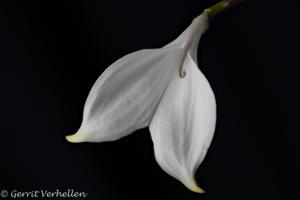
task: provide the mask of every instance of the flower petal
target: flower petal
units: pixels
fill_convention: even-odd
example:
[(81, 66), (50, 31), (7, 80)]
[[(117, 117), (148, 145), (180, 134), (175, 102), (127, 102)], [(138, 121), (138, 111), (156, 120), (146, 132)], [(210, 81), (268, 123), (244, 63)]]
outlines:
[(195, 192), (203, 193), (204, 192), (197, 184), (194, 177), (198, 167), (203, 160), (210, 144), (214, 133), (216, 118), (216, 106), (214, 94), (208, 82), (195, 63), (190, 54), (188, 54), (184, 62), (184, 68), (187, 73), (185, 78), (179, 78), (177, 75), (173, 77), (166, 90), (155, 114), (151, 122), (150, 127), (151, 136), (154, 144), (155, 158), (163, 170), (183, 183), (186, 187)]
[(178, 48), (163, 48), (161, 49), (151, 49), (141, 50), (130, 54), (120, 59), (111, 65), (98, 79), (92, 88), (89, 94), (85, 104), (82, 124), (79, 130), (76, 134), (65, 137), (69, 142), (99, 142), (116, 140), (131, 133), (136, 130), (145, 127), (149, 125), (161, 97), (167, 85), (171, 78), (170, 71), (177, 71), (178, 64), (183, 56), (182, 50)]
[(201, 36), (208, 28), (209, 24), (209, 18), (206, 12), (203, 12), (202, 14), (193, 19), (192, 23), (174, 40), (165, 46), (166, 47), (179, 46), (184, 47), (190, 45), (192, 41), (196, 48), (198, 47), (198, 43)]

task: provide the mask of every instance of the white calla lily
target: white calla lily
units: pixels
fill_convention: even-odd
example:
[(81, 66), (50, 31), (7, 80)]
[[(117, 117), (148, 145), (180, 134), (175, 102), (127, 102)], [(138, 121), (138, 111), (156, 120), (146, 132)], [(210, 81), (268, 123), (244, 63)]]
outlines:
[(208, 82), (204, 76), (200, 71), (189, 54), (184, 61), (184, 67), (187, 74), (184, 79), (174, 76), (167, 88), (156, 112), (151, 122), (150, 127), (151, 136), (154, 144), (155, 157), (160, 166), (169, 174), (179, 180), (191, 190), (195, 192), (203, 193), (204, 192), (197, 184), (194, 178), (196, 170), (202, 161), (211, 142), (214, 133), (216, 118), (216, 107), (214, 95)]
[(208, 27), (209, 18), (229, 5), (232, 0), (224, 0), (204, 12), (193, 20), (191, 24), (177, 39), (160, 49), (149, 49), (137, 51), (126, 56), (113, 63), (98, 79), (92, 88), (85, 103), (83, 118), (81, 126), (77, 133), (73, 135), (66, 136), (67, 141), (75, 143), (82, 142), (103, 142), (116, 140), (133, 132), (138, 129), (149, 126), (154, 146), (155, 157), (159, 165), (170, 175), (182, 182), (186, 187), (195, 192), (203, 193), (204, 192), (197, 184), (194, 177), (197, 169), (204, 158), (213, 137), (216, 119), (216, 106), (214, 94), (208, 82), (197, 66), (197, 50), (199, 39)]
[(143, 50), (128, 55), (122, 58), (113, 64), (101, 75), (92, 88), (85, 104), (82, 124), (79, 130), (75, 135), (67, 136), (68, 141), (73, 142), (100, 142), (116, 140), (131, 133), (136, 130), (148, 126), (151, 120), (165, 89), (171, 78), (170, 74), (172, 70), (176, 70), (177, 65), (182, 58), (182, 51), (178, 48), (161, 48), (163, 49)]

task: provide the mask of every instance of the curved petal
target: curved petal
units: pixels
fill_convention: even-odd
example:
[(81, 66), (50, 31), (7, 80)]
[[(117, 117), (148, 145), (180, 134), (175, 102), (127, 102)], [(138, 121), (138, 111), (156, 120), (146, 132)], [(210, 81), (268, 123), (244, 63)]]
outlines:
[(131, 133), (135, 130), (148, 126), (156, 109), (160, 99), (167, 85), (171, 78), (171, 71), (175, 71), (182, 58), (182, 50), (178, 48), (164, 48), (160, 49), (152, 49), (141, 50), (130, 54), (120, 59), (111, 65), (98, 79), (92, 88), (89, 94), (85, 104), (82, 124), (79, 130), (75, 135), (67, 136), (67, 140), (71, 142), (99, 142), (116, 140)]
[(183, 183), (186, 187), (195, 192), (203, 193), (204, 192), (197, 184), (194, 177), (196, 171), (203, 159), (211, 142), (214, 133), (216, 118), (216, 106), (214, 94), (208, 82), (204, 76), (200, 71), (189, 53), (184, 63), (184, 67), (187, 73), (185, 78), (179, 78), (176, 74), (171, 80), (155, 113), (150, 125), (151, 136), (153, 141), (156, 160), (163, 170)]
[(209, 23), (209, 18), (206, 12), (203, 12), (202, 14), (193, 19), (192, 23), (174, 40), (165, 46), (164, 47), (180, 46), (181, 47), (189, 46), (192, 42), (196, 45), (196, 49), (198, 47), (198, 43), (201, 35), (208, 29)]

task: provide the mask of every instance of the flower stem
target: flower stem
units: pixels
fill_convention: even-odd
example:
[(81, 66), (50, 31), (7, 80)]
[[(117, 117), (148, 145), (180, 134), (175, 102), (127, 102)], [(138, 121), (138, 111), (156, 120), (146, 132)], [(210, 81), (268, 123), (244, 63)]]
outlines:
[(206, 12), (210, 18), (212, 18), (217, 14), (222, 11), (233, 6), (233, 5), (239, 1), (240, 0), (224, 0), (220, 2), (204, 10), (206, 11), (203, 12)]
[[(239, 1), (242, 1), (240, 0), (224, 0), (220, 2), (204, 10), (204, 11), (208, 16), (208, 17), (212, 19), (215, 15), (222, 11), (227, 9), (231, 7)], [(183, 70), (183, 62), (185, 61), (182, 61), (182, 62), (179, 68), (178, 67), (179, 76), (180, 78), (184, 78), (186, 74), (186, 72), (187, 71)], [(186, 51), (185, 53), (187, 53)]]

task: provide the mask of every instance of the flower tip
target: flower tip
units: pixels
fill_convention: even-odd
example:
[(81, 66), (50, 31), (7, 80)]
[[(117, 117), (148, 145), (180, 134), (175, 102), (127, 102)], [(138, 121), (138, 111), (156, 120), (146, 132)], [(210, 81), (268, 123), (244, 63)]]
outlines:
[(70, 135), (65, 136), (66, 140), (71, 143), (78, 143), (83, 142), (82, 137), (80, 137), (80, 135), (77, 131), (77, 133)]
[(192, 189), (194, 190), (191, 191), (198, 193), (204, 194), (205, 192), (203, 189), (198, 186)]
[(68, 142), (73, 143), (73, 139), (75, 134), (71, 135), (69, 135), (65, 136), (65, 138)]
[(193, 182), (191, 183), (187, 186), (188, 188), (189, 189), (194, 192), (204, 194), (205, 193), (205, 189), (204, 191), (199, 185), (198, 187), (197, 183)]

